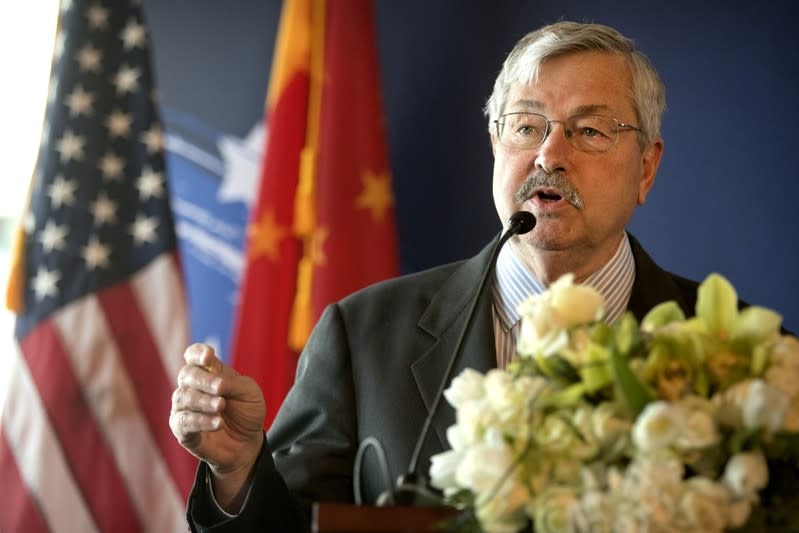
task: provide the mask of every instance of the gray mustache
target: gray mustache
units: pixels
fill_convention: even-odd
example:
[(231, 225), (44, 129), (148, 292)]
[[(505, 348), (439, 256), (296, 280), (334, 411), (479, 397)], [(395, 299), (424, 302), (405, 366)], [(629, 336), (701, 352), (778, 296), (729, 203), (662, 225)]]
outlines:
[(545, 173), (539, 171), (527, 177), (518, 190), (515, 195), (516, 201), (520, 204), (529, 199), (537, 188), (542, 187), (549, 187), (557, 190), (564, 198), (578, 209), (583, 209), (583, 201), (577, 188), (560, 173)]

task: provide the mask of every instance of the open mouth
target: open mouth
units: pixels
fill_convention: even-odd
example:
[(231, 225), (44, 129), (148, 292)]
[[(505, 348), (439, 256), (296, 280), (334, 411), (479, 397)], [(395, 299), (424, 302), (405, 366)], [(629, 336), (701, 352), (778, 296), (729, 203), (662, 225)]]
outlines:
[(555, 202), (559, 201), (564, 198), (557, 190), (551, 189), (543, 189), (535, 192), (533, 197), (538, 199), (544, 202)]

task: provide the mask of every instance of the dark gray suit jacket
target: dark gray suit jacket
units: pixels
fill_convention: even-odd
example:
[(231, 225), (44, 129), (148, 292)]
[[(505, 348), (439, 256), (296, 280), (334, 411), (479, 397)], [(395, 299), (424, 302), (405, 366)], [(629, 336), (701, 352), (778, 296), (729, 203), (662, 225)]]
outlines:
[[(359, 443), (368, 437), (376, 437), (385, 449), (392, 478), (407, 471), (412, 452), (466, 318), (469, 304), (496, 240), (471, 259), (395, 279), (366, 288), (328, 307), (317, 325), (299, 361), (296, 381), (267, 436), (269, 440), (256, 466), (252, 488), (242, 513), (234, 519), (219, 521), (215, 515), (204, 483), (206, 466), (202, 463), (189, 502), (188, 516), (194, 531), (302, 531), (307, 529), (310, 504), (315, 501), (353, 502), (353, 462)], [(650, 309), (663, 301), (676, 300), (687, 315), (694, 315), (697, 284), (664, 271), (656, 265), (634, 238), (630, 238), (636, 265), (636, 277), (628, 308), (640, 319)], [(484, 291), (472, 326), (456, 364), (453, 377), (468, 367), (484, 372), (496, 366), (490, 291)], [(432, 431), (423, 449), (419, 472), (427, 473), (430, 457), (447, 449), (446, 429), (455, 422), (454, 410), (444, 401), (435, 417)], [(374, 453), (367, 453), (362, 468), (361, 485), (365, 503), (372, 503), (394, 480), (384, 480)]]

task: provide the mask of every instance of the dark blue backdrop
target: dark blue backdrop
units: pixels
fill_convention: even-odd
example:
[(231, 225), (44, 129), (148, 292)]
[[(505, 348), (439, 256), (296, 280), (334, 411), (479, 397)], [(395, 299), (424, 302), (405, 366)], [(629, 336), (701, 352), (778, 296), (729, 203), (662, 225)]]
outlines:
[[(500, 229), (491, 198), (491, 154), (481, 109), (504, 57), (519, 37), (536, 26), (562, 18), (610, 24), (634, 39), (653, 62), (667, 85), (667, 110), (662, 128), (667, 147), (649, 203), (638, 211), (630, 228), (663, 267), (699, 281), (712, 270), (728, 276), (744, 299), (780, 310), (789, 329), (799, 331), (799, 310), (795, 278), (799, 268), (799, 246), (794, 232), (799, 225), (796, 134), (799, 81), (799, 39), (790, 2), (758, 5), (754, 2), (566, 1), (561, 2), (424, 0), (378, 0), (376, 17), (389, 143), (397, 205), (402, 272), (409, 272), (473, 254)], [(170, 116), (192, 117), (204, 130), (191, 141), (219, 158), (213, 135), (245, 137), (262, 113), (280, 1), (218, 1), (168, 2), (150, 0), (146, 2), (162, 101), (171, 131), (182, 126)], [(191, 289), (195, 304), (203, 301), (201, 282)]]

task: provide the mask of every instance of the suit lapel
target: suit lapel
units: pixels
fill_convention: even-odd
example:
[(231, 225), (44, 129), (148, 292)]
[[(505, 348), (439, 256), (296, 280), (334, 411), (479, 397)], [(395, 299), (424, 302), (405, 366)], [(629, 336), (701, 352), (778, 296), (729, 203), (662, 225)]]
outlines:
[[(445, 375), (447, 367), (455, 349), (457, 341), (466, 322), (469, 307), (496, 241), (496, 238), (476, 256), (462, 263), (436, 294), (418, 323), (419, 327), (438, 340), (410, 366), (429, 416)], [(470, 328), (466, 335), (452, 372), (446, 381), (446, 386), (467, 367), (485, 372), (496, 366), (490, 290), (486, 288), (481, 296)], [(431, 453), (449, 448), (446, 438), (446, 429), (455, 423), (455, 412), (443, 397), (435, 414), (433, 424), (440, 445), (434, 449), (428, 441), (428, 446)]]
[[(693, 316), (696, 298), (694, 289), (688, 294), (676, 284), (672, 276), (657, 265), (646, 252), (634, 236), (628, 233), (635, 262), (636, 275), (627, 309), (631, 311), (639, 321), (654, 307), (660, 303), (672, 300), (676, 302), (687, 316)], [(692, 283), (692, 287), (696, 285)]]

